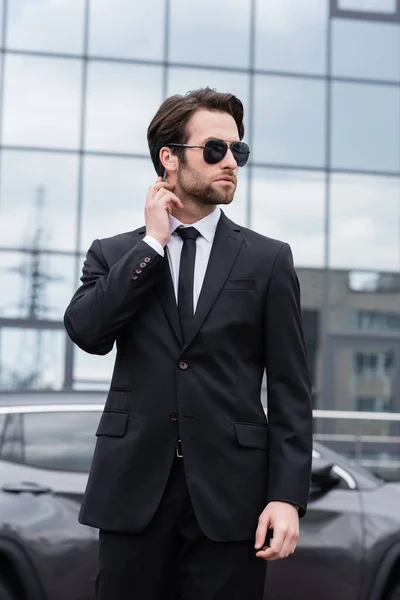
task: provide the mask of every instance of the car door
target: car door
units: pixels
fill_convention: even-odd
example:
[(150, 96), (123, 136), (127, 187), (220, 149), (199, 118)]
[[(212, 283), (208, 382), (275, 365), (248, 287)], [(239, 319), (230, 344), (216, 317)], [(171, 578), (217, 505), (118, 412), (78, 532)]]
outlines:
[[(324, 461), (320, 455), (316, 454), (313, 459), (313, 472), (310, 499), (306, 516), (300, 520), (300, 537), (295, 554), (285, 560), (268, 563), (265, 598), (269, 600), (325, 600), (356, 600), (360, 597), (360, 587), (363, 552), (362, 507), (355, 480), (347, 471), (337, 465), (332, 470), (332, 485), (336, 481), (334, 486), (328, 485), (328, 475), (333, 465)], [(321, 485), (321, 478), (316, 475), (321, 473), (321, 469), (325, 469), (327, 476), (326, 485)]]
[(21, 412), (9, 414), (0, 441), (0, 535), (11, 535), (31, 561), (48, 598), (70, 600), (93, 597), (97, 554), (97, 530), (78, 524), (78, 513), (85, 488), (95, 441), (94, 433), (100, 416), (98, 411), (83, 411), (73, 407), (50, 407), (20, 407)]

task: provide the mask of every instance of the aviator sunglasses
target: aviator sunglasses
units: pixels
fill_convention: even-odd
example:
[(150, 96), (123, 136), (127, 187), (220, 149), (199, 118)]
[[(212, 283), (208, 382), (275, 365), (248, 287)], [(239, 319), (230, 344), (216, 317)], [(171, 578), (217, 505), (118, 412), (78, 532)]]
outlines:
[(189, 148), (199, 148), (203, 149), (203, 155), (204, 161), (208, 164), (216, 164), (222, 160), (226, 155), (229, 147), (230, 148), (238, 166), (241, 167), (247, 163), (250, 152), (249, 146), (243, 142), (233, 142), (232, 144), (228, 145), (225, 141), (217, 139), (213, 139), (206, 142), (205, 146), (173, 143), (165, 144), (169, 147), (175, 146)]

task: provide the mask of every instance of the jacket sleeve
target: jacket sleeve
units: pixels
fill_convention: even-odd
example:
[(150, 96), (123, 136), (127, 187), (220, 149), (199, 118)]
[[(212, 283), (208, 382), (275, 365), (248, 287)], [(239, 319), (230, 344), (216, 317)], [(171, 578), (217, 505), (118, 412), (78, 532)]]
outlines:
[(82, 284), (76, 292), (65, 312), (64, 323), (68, 336), (82, 349), (93, 354), (107, 354), (112, 348), (119, 330), (127, 324), (149, 297), (163, 270), (168, 267), (168, 261), (142, 240), (110, 268), (104, 258), (100, 240), (95, 240), (88, 251), (83, 267), (81, 279)]
[(268, 501), (285, 501), (299, 506), (299, 517), (305, 516), (310, 485), (312, 454), (312, 410), (311, 387), (302, 325), (300, 301), (300, 287), (293, 263), (292, 253), (289, 244), (283, 244), (276, 258), (268, 289), (265, 326), (265, 345), (269, 434), (269, 452)]

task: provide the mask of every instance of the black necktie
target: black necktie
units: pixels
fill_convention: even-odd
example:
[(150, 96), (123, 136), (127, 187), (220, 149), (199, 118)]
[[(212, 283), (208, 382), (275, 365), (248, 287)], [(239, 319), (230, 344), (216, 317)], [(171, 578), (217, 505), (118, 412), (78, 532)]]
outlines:
[(178, 307), (180, 316), (182, 331), (185, 341), (187, 338), (194, 314), (193, 296), (194, 280), (194, 274), (196, 251), (196, 239), (200, 234), (198, 230), (193, 227), (180, 227), (175, 231), (183, 239), (183, 246), (181, 254), (180, 263), (178, 287)]

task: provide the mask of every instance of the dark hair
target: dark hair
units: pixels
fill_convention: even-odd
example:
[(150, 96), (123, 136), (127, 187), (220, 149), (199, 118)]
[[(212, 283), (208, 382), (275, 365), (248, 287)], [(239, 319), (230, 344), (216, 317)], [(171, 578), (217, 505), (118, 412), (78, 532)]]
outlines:
[[(170, 143), (187, 143), (188, 136), (187, 123), (195, 112), (199, 109), (206, 109), (226, 112), (233, 116), (236, 123), (240, 139), (244, 136), (243, 116), (244, 112), (242, 102), (234, 95), (230, 93), (220, 93), (208, 87), (188, 92), (183, 96), (179, 95), (171, 96), (164, 101), (149, 125), (147, 132), (147, 136), (151, 159), (158, 175), (163, 176), (164, 168), (159, 158), (160, 149)], [(184, 161), (184, 148), (171, 148), (171, 151)]]

